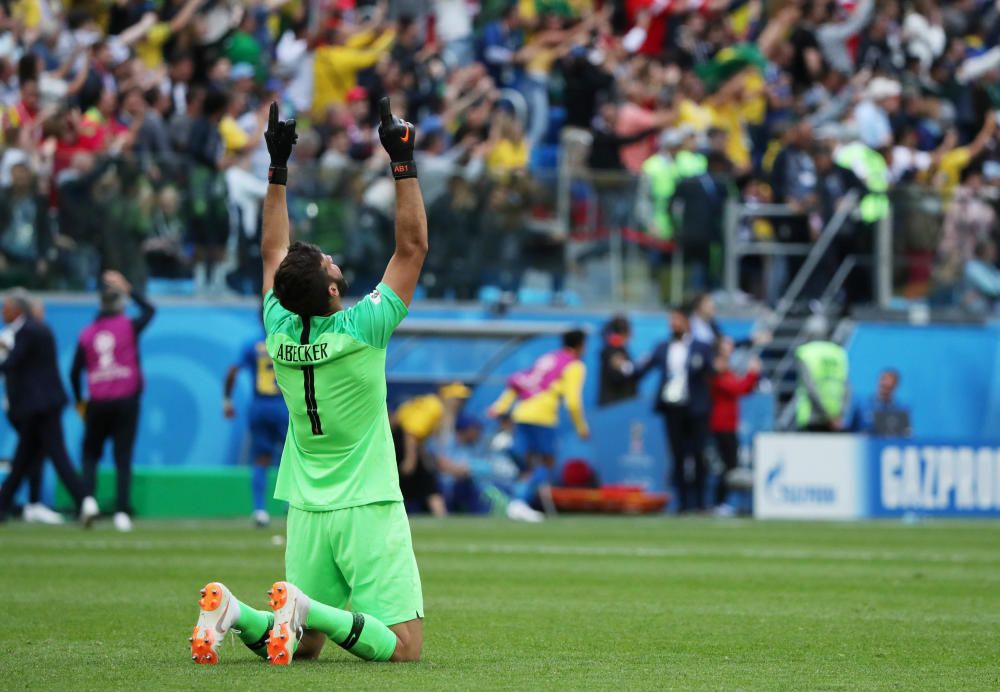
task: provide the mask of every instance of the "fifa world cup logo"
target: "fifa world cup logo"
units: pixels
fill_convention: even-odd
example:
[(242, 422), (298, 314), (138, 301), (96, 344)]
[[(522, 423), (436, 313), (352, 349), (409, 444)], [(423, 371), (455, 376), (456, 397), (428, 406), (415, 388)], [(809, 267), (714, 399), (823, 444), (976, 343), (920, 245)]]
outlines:
[(556, 365), (556, 358), (551, 354), (546, 354), (539, 359), (536, 364), (523, 380), (522, 384), (525, 388), (533, 390), (539, 387), (545, 377)]
[(109, 331), (99, 331), (94, 338), (94, 348), (98, 357), (98, 369), (103, 370), (109, 370), (115, 367), (115, 353), (116, 339), (113, 333)]
[(629, 428), (630, 434), (630, 443), (629, 454), (634, 455), (640, 455), (644, 453), (644, 427), (642, 423), (638, 421), (632, 421)]

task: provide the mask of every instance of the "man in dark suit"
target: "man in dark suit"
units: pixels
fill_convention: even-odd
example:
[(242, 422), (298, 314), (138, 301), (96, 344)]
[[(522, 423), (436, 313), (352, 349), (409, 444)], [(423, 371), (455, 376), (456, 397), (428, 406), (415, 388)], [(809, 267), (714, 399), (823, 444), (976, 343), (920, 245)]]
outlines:
[(5, 518), (14, 495), (22, 480), (30, 476), (47, 456), (51, 459), (60, 479), (79, 505), (81, 522), (88, 526), (100, 511), (94, 498), (87, 495), (81, 480), (71, 465), (64, 442), (60, 413), (68, 400), (59, 375), (55, 340), (49, 327), (34, 317), (29, 296), (23, 290), (14, 290), (3, 301), (2, 316), (14, 340), (0, 345), (0, 371), (6, 376), (6, 389), (9, 406), (8, 418), (20, 437), (10, 471), (0, 490), (0, 519)]
[(642, 361), (636, 371), (636, 378), (640, 379), (653, 370), (660, 372), (660, 380), (653, 409), (664, 417), (667, 439), (673, 460), (673, 483), (678, 495), (678, 511), (705, 510), (705, 482), (707, 472), (705, 454), (711, 405), (710, 380), (713, 370), (713, 350), (711, 346), (692, 337), (687, 314), (678, 308), (670, 313), (671, 338), (658, 345), (649, 357)]
[(707, 158), (707, 170), (700, 174), (680, 181), (669, 204), (671, 214), (677, 221), (677, 241), (683, 251), (686, 292), (712, 290), (718, 286), (718, 277), (712, 275), (712, 257), (721, 247), (723, 241), (726, 204), (731, 192), (729, 174), (731, 166), (726, 157), (713, 151)]

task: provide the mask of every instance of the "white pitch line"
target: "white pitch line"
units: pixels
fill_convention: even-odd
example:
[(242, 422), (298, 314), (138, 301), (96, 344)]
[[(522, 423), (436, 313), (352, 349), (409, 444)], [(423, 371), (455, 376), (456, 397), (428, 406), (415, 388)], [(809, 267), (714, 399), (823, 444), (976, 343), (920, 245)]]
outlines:
[[(899, 550), (824, 549), (789, 547), (753, 547), (668, 545), (664, 546), (623, 546), (565, 545), (534, 543), (468, 543), (456, 541), (414, 541), (416, 554), (471, 554), (608, 557), (655, 559), (684, 557), (807, 560), (834, 560), (1000, 565), (1000, 553), (951, 553)], [(25, 540), (27, 535), (12, 535), (7, 547), (32, 545), (44, 551), (85, 547), (94, 551), (133, 552), (211, 549), (217, 553), (229, 554), (247, 552), (265, 554), (281, 552), (268, 540), (245, 538), (221, 542), (210, 540), (154, 540), (135, 537), (109, 539), (88, 537), (74, 540), (46, 537), (39, 541)]]
[(462, 554), (540, 555), (561, 556), (648, 558), (699, 557), (739, 557), (751, 559), (766, 559), (770, 558), (804, 560), (813, 559), (897, 562), (925, 562), (967, 564), (971, 563), (1000, 564), (1000, 557), (963, 554), (922, 553), (894, 551), (824, 550), (792, 548), (768, 548), (694, 547), (681, 546), (667, 547), (622, 547), (604, 546), (498, 543), (485, 544), (435, 543), (417, 542), (415, 548), (417, 553)]

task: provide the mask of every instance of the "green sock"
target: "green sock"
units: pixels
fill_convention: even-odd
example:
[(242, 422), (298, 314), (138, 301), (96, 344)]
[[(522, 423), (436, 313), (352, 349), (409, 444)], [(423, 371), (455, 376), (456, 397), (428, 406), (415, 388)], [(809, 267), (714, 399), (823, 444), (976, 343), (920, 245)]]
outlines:
[(385, 625), (373, 616), (349, 612), (312, 600), (306, 619), (306, 627), (323, 632), (347, 651), (360, 658), (371, 661), (388, 661), (392, 655), (398, 642), (396, 635)]
[(240, 615), (233, 624), (233, 628), (237, 633), (241, 641), (256, 654), (262, 658), (267, 656), (266, 642), (267, 634), (274, 624), (274, 617), (273, 613), (257, 610), (237, 600), (240, 610)]

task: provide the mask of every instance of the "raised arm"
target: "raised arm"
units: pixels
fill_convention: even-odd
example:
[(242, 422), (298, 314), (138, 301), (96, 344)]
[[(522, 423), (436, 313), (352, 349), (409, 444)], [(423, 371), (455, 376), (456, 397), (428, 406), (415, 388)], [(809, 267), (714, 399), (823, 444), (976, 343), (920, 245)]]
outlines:
[(130, 46), (135, 43), (143, 39), (157, 22), (157, 14), (151, 11), (144, 14), (138, 22), (128, 27), (118, 35), (118, 40), (126, 46)]
[(392, 172), (396, 181), (395, 222), (395, 250), (383, 277), (383, 282), (391, 288), (407, 306), (411, 303), (428, 247), (428, 230), (422, 195), (417, 179), (417, 173), (413, 158), (415, 131), (413, 125), (393, 116), (390, 109), (389, 99), (385, 97), (379, 103), (381, 123), (379, 129), (380, 141), (390, 157)]
[(855, 7), (848, 18), (840, 23), (830, 23), (822, 25), (817, 29), (817, 37), (822, 44), (825, 39), (830, 42), (846, 40), (863, 30), (871, 21), (875, 13), (876, 4), (874, 0), (862, 0)]
[(989, 143), (997, 129), (997, 111), (990, 111), (987, 115), (987, 117), (981, 130), (973, 141), (969, 144), (970, 159), (974, 159), (979, 156)]
[(140, 292), (136, 290), (122, 273), (116, 270), (107, 270), (102, 275), (102, 282), (106, 286), (132, 298), (140, 310), (139, 316), (131, 320), (133, 331), (137, 337), (145, 329), (154, 317), (156, 309)]
[(202, 3), (202, 0), (187, 0), (180, 10), (170, 21), (169, 26), (171, 34), (179, 32), (185, 28), (191, 21), (194, 17), (199, 7)]
[(133, 327), (135, 334), (140, 334), (149, 324), (155, 315), (156, 309), (154, 305), (141, 293), (134, 289), (130, 293), (130, 295), (140, 311), (140, 315), (132, 320)]
[(261, 244), (261, 254), (263, 266), (263, 279), (262, 290), (265, 295), (272, 289), (274, 274), (287, 254), (290, 241), (290, 228), (286, 198), (287, 162), (297, 138), (295, 130), (296, 124), (294, 119), (286, 121), (279, 120), (278, 105), (273, 102), (270, 107), (267, 130), (264, 135), (271, 161), (268, 175), (270, 183), (263, 203), (263, 226)]

